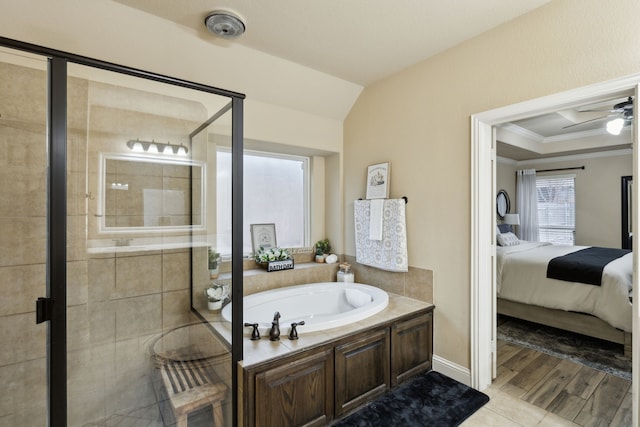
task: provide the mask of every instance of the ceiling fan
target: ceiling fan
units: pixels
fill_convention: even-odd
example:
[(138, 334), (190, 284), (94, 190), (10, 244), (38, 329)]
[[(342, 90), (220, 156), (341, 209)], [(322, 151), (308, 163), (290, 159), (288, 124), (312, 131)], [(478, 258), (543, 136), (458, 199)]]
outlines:
[(608, 121), (606, 127), (608, 132), (614, 135), (619, 135), (623, 127), (630, 124), (633, 120), (633, 113), (634, 109), (632, 97), (628, 97), (627, 100), (616, 104), (610, 109), (601, 109), (579, 110), (578, 113), (587, 112), (598, 112), (609, 113), (603, 116), (564, 126), (563, 129), (564, 129), (580, 125), (613, 117), (614, 118)]

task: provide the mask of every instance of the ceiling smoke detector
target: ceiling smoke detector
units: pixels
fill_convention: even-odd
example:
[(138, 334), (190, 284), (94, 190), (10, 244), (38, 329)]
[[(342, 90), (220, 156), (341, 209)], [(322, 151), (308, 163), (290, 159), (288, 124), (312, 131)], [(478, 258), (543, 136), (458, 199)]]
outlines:
[(242, 35), (245, 31), (245, 25), (240, 18), (227, 11), (214, 11), (205, 18), (205, 25), (209, 31), (223, 38), (230, 39), (236, 38)]

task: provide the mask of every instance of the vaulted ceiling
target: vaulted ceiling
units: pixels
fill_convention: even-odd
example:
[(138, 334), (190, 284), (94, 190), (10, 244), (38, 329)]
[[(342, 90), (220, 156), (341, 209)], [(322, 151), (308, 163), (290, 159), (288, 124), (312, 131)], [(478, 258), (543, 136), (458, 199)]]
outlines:
[[(416, 0), (192, 0), (185, 1), (166, 0), (115, 0), (115, 1), (163, 18), (192, 32), (199, 37), (221, 45), (235, 43), (365, 86), (456, 45), (545, 4), (551, 0), (460, 0), (450, 1)], [(214, 10), (225, 10), (234, 13), (246, 23), (246, 32), (238, 39), (227, 41), (208, 33), (203, 23), (206, 16)]]

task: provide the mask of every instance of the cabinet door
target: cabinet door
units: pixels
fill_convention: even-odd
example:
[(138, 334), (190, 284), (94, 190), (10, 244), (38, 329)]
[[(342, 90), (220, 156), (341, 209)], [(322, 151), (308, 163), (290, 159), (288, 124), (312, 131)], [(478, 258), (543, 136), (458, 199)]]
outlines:
[(432, 365), (432, 312), (426, 314), (394, 325), (391, 329), (391, 375), (392, 387), (423, 371), (431, 369)]
[(381, 394), (389, 389), (389, 329), (385, 329), (374, 332), (361, 339), (336, 347), (335, 352), (335, 405), (336, 417), (342, 416), (355, 408)]
[(333, 365), (332, 348), (314, 353), (278, 367), (255, 374), (255, 425), (263, 427), (306, 426), (323, 426), (333, 419)]

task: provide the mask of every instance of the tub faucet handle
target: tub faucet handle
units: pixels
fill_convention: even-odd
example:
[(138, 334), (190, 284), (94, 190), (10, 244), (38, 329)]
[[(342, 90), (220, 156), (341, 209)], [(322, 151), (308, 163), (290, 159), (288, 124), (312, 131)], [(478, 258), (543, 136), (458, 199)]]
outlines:
[(298, 339), (297, 326), (306, 324), (305, 323), (305, 321), (301, 321), (299, 322), (295, 322), (291, 324), (291, 328), (289, 336), (290, 341), (291, 340), (296, 340)]
[(251, 338), (251, 340), (259, 340), (260, 338), (260, 334), (258, 328), (259, 324), (257, 323), (244, 323), (244, 326), (247, 327), (253, 327)]

